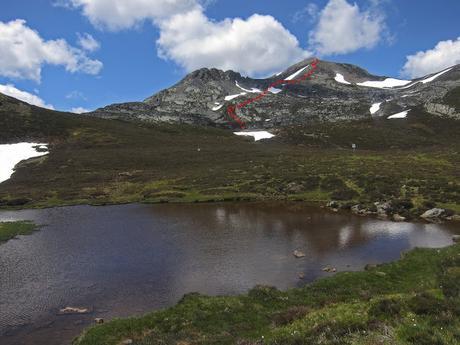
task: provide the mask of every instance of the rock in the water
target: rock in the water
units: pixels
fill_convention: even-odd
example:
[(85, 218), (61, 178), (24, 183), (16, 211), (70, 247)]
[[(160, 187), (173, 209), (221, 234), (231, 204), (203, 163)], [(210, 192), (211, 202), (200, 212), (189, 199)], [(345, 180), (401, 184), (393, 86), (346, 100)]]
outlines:
[(446, 215), (446, 211), (445, 209), (437, 208), (433, 208), (429, 210), (428, 210), (419, 217), (430, 220), (435, 219), (439, 219)]
[(351, 207), (351, 211), (355, 214), (362, 216), (371, 215), (376, 213), (373, 211), (363, 206), (363, 205), (358, 204)]
[(322, 269), (322, 270), (326, 272), (330, 272), (331, 273), (336, 272), (336, 268), (335, 268), (328, 266)]
[(390, 202), (375, 202), (374, 205), (375, 205), (377, 210), (377, 214), (379, 217), (386, 218), (388, 214), (391, 209), (391, 205)]
[(327, 207), (335, 209), (337, 209), (341, 206), (340, 205), (337, 201), (330, 201), (327, 205)]
[(453, 221), (460, 221), (460, 215), (456, 214), (453, 215), (447, 218), (448, 220)]
[(95, 318), (94, 321), (96, 324), (102, 324), (104, 323), (104, 319), (102, 318)]
[(307, 255), (303, 252), (299, 250), (294, 250), (293, 255), (297, 258), (301, 258), (306, 256)]
[(454, 235), (452, 238), (453, 241), (457, 243), (460, 242), (460, 235)]
[(72, 314), (85, 314), (90, 312), (89, 308), (70, 307), (66, 307), (61, 309), (60, 309), (58, 314), (62, 315), (67, 314), (65, 315)]
[(305, 274), (303, 273), (299, 273), (298, 276), (299, 279), (304, 279), (305, 278)]
[(393, 215), (393, 220), (397, 222), (405, 221), (406, 219), (406, 218), (398, 214), (394, 214), (396, 215)]
[(354, 204), (351, 208), (351, 211), (356, 214), (359, 214), (361, 210), (361, 208), (359, 204), (355, 205)]

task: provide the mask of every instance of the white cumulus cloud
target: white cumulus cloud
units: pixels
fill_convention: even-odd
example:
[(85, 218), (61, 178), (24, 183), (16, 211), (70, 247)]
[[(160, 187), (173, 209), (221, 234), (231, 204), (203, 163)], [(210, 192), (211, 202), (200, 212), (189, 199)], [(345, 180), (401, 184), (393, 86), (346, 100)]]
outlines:
[(460, 37), (455, 40), (440, 41), (434, 48), (424, 51), (420, 51), (413, 55), (407, 56), (407, 61), (403, 67), (402, 74), (414, 78), (420, 77), (432, 73), (440, 71), (453, 65), (460, 64)]
[(100, 47), (100, 43), (91, 35), (87, 33), (83, 33), (85, 34), (77, 34), (78, 38), (78, 45), (88, 52), (92, 52), (98, 50)]
[(234, 18), (221, 21), (213, 21), (204, 14), (204, 6), (207, 1), (189, 0), (133, 0), (129, 1), (121, 0), (68, 0), (69, 4), (75, 8), (81, 8), (83, 14), (98, 28), (112, 30), (120, 30), (134, 27), (147, 20), (160, 29), (160, 36), (157, 42), (158, 54), (161, 58), (172, 60), (188, 71), (203, 67), (214, 67), (226, 70), (231, 69), (250, 75), (260, 75), (274, 72), (311, 55), (309, 51), (302, 49), (296, 37), (289, 32), (281, 23), (271, 16), (255, 14), (247, 19)]
[(10, 96), (30, 104), (49, 109), (55, 109), (51, 104), (46, 104), (44, 100), (39, 97), (38, 96), (28, 92), (17, 89), (14, 85), (10, 84), (4, 85), (0, 83), (0, 93)]
[(305, 58), (310, 57), (311, 53), (299, 47), (299, 43), (296, 37), (283, 27), (281, 23), (271, 16), (255, 14), (245, 20), (238, 18), (224, 20), (220, 22), (210, 21), (201, 10), (194, 10), (184, 14), (179, 14), (160, 23), (160, 38), (156, 41), (160, 57), (171, 59), (189, 71), (202, 67), (214, 67), (226, 70), (231, 69), (251, 75), (272, 72)]
[(371, 49), (381, 40), (386, 28), (383, 15), (375, 7), (366, 11), (361, 11), (359, 7), (356, 3), (352, 5), (345, 0), (330, 0), (326, 6), (320, 13), (318, 25), (310, 32), (309, 41), (312, 47), (320, 54), (346, 54), (364, 48)]
[(66, 4), (75, 8), (81, 8), (83, 13), (90, 21), (96, 27), (108, 29), (113, 31), (130, 28), (139, 24), (146, 20), (158, 20), (162, 18), (167, 18), (173, 15), (195, 9), (201, 7), (196, 0), (97, 0), (67, 0)]
[(42, 65), (47, 64), (64, 66), (66, 70), (73, 73), (78, 71), (89, 74), (98, 74), (103, 65), (101, 61), (90, 59), (83, 50), (70, 46), (64, 39), (48, 40), (44, 40), (38, 33), (27, 26), (24, 20), (18, 19), (8, 22), (0, 22), (0, 75), (5, 77), (29, 79), (37, 81), (40, 81)]
[(76, 107), (69, 110), (73, 113), (80, 114), (85, 113), (91, 111), (87, 109), (82, 107)]

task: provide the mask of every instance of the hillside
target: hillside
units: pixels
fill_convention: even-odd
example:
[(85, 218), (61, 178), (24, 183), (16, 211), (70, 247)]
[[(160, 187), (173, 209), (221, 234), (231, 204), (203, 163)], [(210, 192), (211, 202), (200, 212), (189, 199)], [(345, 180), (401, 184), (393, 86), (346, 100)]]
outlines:
[[(435, 116), (417, 108), (406, 118), (393, 121), (381, 118), (281, 127), (273, 131), (277, 135), (272, 139), (255, 142), (250, 138), (237, 137), (227, 130), (181, 124), (150, 123), (100, 119), (89, 116), (56, 112), (31, 106), (3, 95), (0, 110), (1, 143), (26, 141), (49, 142), (50, 155), (20, 163), (11, 179), (0, 184), (0, 204), (4, 207), (39, 207), (69, 204), (99, 204), (133, 202), (179, 202), (245, 200), (299, 200), (325, 204), (332, 200), (339, 200), (344, 208), (359, 204), (369, 207), (372, 212), (374, 202), (392, 201), (394, 205), (388, 212), (414, 218), (435, 205), (460, 211), (460, 179), (458, 167), (460, 160), (460, 122), (447, 117)], [(356, 150), (351, 149), (352, 142), (358, 146)]]

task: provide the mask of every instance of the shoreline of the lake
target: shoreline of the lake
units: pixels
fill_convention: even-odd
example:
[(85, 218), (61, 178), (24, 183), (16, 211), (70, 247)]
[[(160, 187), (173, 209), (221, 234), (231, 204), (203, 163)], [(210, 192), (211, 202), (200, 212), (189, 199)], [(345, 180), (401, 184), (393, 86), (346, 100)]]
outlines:
[(91, 206), (98, 207), (122, 205), (149, 205), (170, 204), (181, 205), (204, 204), (237, 203), (249, 203), (268, 204), (272, 203), (297, 204), (302, 204), (306, 206), (321, 208), (333, 213), (344, 213), (353, 214), (362, 217), (390, 221), (397, 223), (401, 222), (418, 223), (460, 222), (460, 213), (450, 209), (433, 207), (432, 209), (427, 208), (426, 211), (435, 210), (441, 210), (445, 213), (432, 217), (424, 217), (423, 214), (417, 217), (403, 217), (396, 213), (383, 214), (378, 212), (380, 205), (391, 204), (391, 201), (387, 202), (378, 202), (371, 204), (362, 204), (355, 202), (325, 201), (304, 200), (292, 198), (279, 199), (259, 198), (252, 198), (245, 196), (240, 197), (233, 197), (226, 199), (214, 199), (178, 200), (174, 199), (170, 200), (141, 201), (110, 201), (98, 202), (78, 201), (65, 203), (59, 202), (55, 204), (36, 204), (12, 206), (6, 206), (2, 204), (0, 199), (0, 211), (14, 211), (68, 207), (77, 206)]
[[(339, 337), (376, 341), (389, 332), (387, 324), (408, 330), (409, 334), (397, 334), (398, 340), (422, 340), (432, 333), (432, 325), (421, 324), (416, 335), (411, 335), (410, 328), (416, 327), (422, 315), (429, 315), (429, 322), (438, 323), (435, 313), (451, 310), (454, 315), (458, 304), (460, 286), (454, 282), (460, 278), (460, 243), (440, 249), (415, 248), (408, 252), (401, 252), (401, 259), (392, 262), (368, 266), (363, 271), (351, 272), (341, 272), (329, 278), (320, 278), (300, 289), (291, 288), (283, 292), (271, 286), (256, 286), (247, 293), (234, 296), (209, 296), (191, 293), (186, 295), (174, 306), (166, 309), (153, 311), (143, 316), (112, 320), (106, 324), (96, 325), (87, 329), (73, 341), (73, 345), (157, 344), (171, 341), (182, 343), (206, 338), (206, 344), (302, 344), (322, 338), (333, 340)], [(380, 288), (381, 281), (396, 273), (409, 276), (410, 284), (395, 283), (391, 288)], [(453, 315), (442, 322), (444, 332), (456, 337), (460, 319)], [(446, 285), (421, 283), (416, 279), (418, 271), (441, 276), (440, 281)], [(386, 325), (380, 329), (372, 325), (376, 319), (382, 320), (383, 315)], [(443, 273), (442, 265), (446, 265), (456, 271)], [(268, 321), (259, 321), (250, 313), (256, 313), (259, 318), (267, 317)], [(319, 322), (329, 326), (322, 330), (317, 330)], [(400, 320), (404, 311), (408, 314), (408, 320)], [(360, 292), (359, 285), (369, 285)], [(223, 316), (230, 311), (237, 315)], [(424, 267), (420, 263), (429, 264), (428, 270)], [(357, 302), (355, 298), (364, 299), (364, 302)], [(368, 290), (365, 297), (361, 292)]]

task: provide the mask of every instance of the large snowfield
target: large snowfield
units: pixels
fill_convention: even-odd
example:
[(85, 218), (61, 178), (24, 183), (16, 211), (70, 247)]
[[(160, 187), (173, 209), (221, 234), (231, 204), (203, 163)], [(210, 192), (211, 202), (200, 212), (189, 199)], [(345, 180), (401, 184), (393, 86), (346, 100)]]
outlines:
[(24, 143), (10, 144), (0, 144), (0, 183), (5, 181), (9, 179), (14, 172), (14, 168), (20, 161), (28, 159), (33, 157), (37, 157), (42, 156), (48, 154), (49, 151), (39, 152), (34, 148), (38, 147), (42, 149), (46, 148), (47, 144), (32, 143), (22, 142)]

